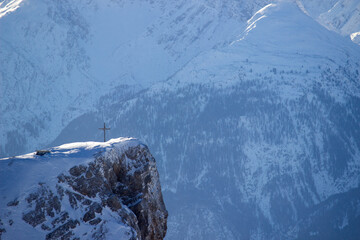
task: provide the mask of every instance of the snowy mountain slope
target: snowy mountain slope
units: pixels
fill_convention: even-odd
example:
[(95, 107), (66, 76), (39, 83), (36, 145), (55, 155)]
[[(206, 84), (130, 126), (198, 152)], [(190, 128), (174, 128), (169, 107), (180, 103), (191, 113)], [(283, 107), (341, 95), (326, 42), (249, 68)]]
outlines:
[(336, 3), (328, 12), (324, 13), (319, 16), (319, 21), (330, 28), (330, 29), (338, 31), (341, 34), (345, 36), (350, 36), (352, 40), (356, 43), (360, 44), (360, 23), (359, 25), (360, 19), (360, 1), (352, 0), (344, 0)]
[[(0, 107), (1, 116), (0, 123), (0, 156), (8, 156), (27, 152), (41, 146), (45, 146), (49, 139), (53, 140), (71, 120), (93, 109), (99, 98), (115, 88), (131, 89), (130, 95), (159, 81), (165, 80), (181, 69), (183, 65), (202, 52), (223, 46), (232, 41), (238, 29), (259, 9), (268, 4), (271, 0), (241, 1), (230, 0), (224, 1), (139, 1), (44, 1), (9, 1), (1, 1), (0, 40), (0, 94), (1, 98)], [(344, 15), (337, 27), (341, 27), (341, 33), (350, 34), (355, 42), (357, 38), (357, 11), (352, 9), (357, 1), (343, 1), (345, 2), (304, 0), (296, 2), (316, 19), (333, 7), (342, 9), (332, 11), (331, 16), (323, 18), (330, 23)], [(124, 98), (129, 93), (124, 92)]]
[[(164, 80), (180, 69), (187, 62), (201, 52), (225, 43), (232, 39), (234, 26), (239, 26), (268, 1), (261, 0), (240, 2), (235, 1), (160, 1), (47, 1), (24, 0), (11, 3), (16, 5), (17, 10), (0, 17), (0, 73), (1, 119), (0, 156), (6, 156), (27, 152), (37, 147), (46, 145), (49, 139), (54, 139), (65, 126), (74, 118), (93, 109), (100, 96), (108, 93), (112, 88), (130, 85), (133, 91), (139, 91), (155, 82)], [(0, 9), (4, 10), (10, 3), (3, 1)]]
[(166, 221), (167, 213), (162, 198), (158, 174), (154, 160), (146, 146), (141, 144), (135, 139), (120, 138), (111, 140), (105, 143), (89, 142), (67, 144), (50, 149), (50, 153), (40, 156), (33, 153), (17, 157), (0, 160), (0, 191), (2, 196), (0, 200), (0, 239), (6, 239), (68, 239), (72, 238), (92, 239), (162, 239), (166, 232)]
[(0, 3), (0, 18), (10, 13), (15, 11), (16, 9), (20, 7), (20, 3), (24, 0), (5, 0), (1, 2)]
[[(296, 229), (299, 233), (298, 239), (353, 239), (359, 236), (359, 231), (360, 215), (358, 210), (360, 206), (359, 188), (356, 188), (346, 193), (334, 195), (322, 203), (314, 207), (307, 218), (301, 220)], [(337, 231), (334, 231), (334, 225)]]
[(321, 14), (328, 11), (330, 9), (339, 1), (337, 0), (305, 0), (299, 1), (301, 0), (296, 0), (297, 4), (303, 7), (301, 9), (309, 15), (315, 18), (315, 19)]
[[(164, 191), (164, 198), (169, 210), (168, 239), (293, 239), (311, 234), (313, 229), (302, 223), (311, 214), (318, 214), (319, 224), (328, 212), (317, 211), (316, 206), (326, 205), (328, 199), (343, 195), (344, 201), (324, 209), (335, 212), (351, 201), (359, 201), (356, 194), (353, 200), (347, 200), (348, 193), (359, 187), (360, 155), (360, 133), (358, 125), (360, 121), (360, 86), (359, 75), (360, 49), (350, 41), (322, 27), (293, 4), (285, 3), (267, 5), (252, 17), (243, 32), (239, 26), (238, 33), (228, 45), (199, 54), (166, 82), (158, 83), (129, 100), (117, 100), (109, 95), (104, 97), (98, 111), (103, 111), (111, 130), (110, 135), (134, 135), (148, 142), (159, 161), (159, 169)], [(94, 138), (100, 134), (97, 129), (86, 129), (84, 122), (94, 126), (102, 121), (96, 111), (74, 120), (55, 142), (69, 140), (75, 137)], [(341, 225), (331, 225), (331, 231), (341, 234)], [(350, 226), (356, 226), (357, 216), (346, 222)], [(357, 205), (352, 205), (351, 211), (359, 212)], [(355, 239), (357, 235), (351, 235), (349, 239)]]
[(358, 44), (360, 43), (359, 35), (360, 29), (360, 0), (332, 0), (328, 1), (318, 0), (303, 0), (300, 5), (304, 6), (304, 10), (313, 17), (318, 20), (319, 23), (331, 30), (339, 33), (344, 36), (350, 37), (352, 41)]

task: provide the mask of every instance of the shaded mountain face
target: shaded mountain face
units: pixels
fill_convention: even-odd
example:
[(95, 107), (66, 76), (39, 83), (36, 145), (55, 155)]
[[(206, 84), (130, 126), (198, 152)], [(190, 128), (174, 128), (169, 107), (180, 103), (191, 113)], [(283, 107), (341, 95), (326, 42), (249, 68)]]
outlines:
[[(116, 87), (122, 88), (124, 98), (128, 91), (135, 92), (147, 87), (156, 82), (165, 80), (177, 71), (186, 63), (201, 52), (228, 43), (235, 33), (234, 29), (243, 24), (253, 13), (266, 4), (268, 0), (248, 1), (240, 2), (231, 0), (225, 1), (162, 1), (112, 1), (108, 0), (78, 1), (21, 0), (4, 2), (1, 6), (0, 35), (0, 82), (0, 110), (1, 116), (0, 156), (10, 156), (28, 152), (49, 144), (71, 120), (93, 109), (100, 97)], [(15, 11), (5, 14), (5, 10), (10, 11), (18, 7)]]
[[(357, 237), (356, 227), (359, 216), (358, 194), (351, 194), (359, 187), (360, 132), (359, 47), (348, 40), (323, 28), (314, 19), (331, 8), (336, 1), (307, 1), (300, 2), (310, 16), (305, 15), (296, 5), (286, 2), (265, 6), (268, 1), (165, 1), (104, 2), (88, 1), (89, 5), (73, 5), (63, 1), (41, 2), (47, 10), (41, 12), (59, 19), (50, 29), (54, 30), (62, 23), (65, 29), (80, 26), (75, 29), (51, 38), (59, 40), (60, 49), (73, 48), (54, 55), (65, 58), (70, 70), (59, 71), (62, 78), (38, 77), (38, 71), (26, 71), (19, 81), (9, 81), (6, 86), (6, 104), (0, 103), (6, 117), (0, 118), (7, 130), (0, 131), (4, 154), (49, 143), (49, 139), (55, 139), (51, 146), (66, 142), (103, 138), (98, 128), (105, 122), (111, 127), (110, 136), (135, 136), (147, 142), (157, 159), (166, 202), (169, 210), (168, 239), (280, 239), (325, 238), (327, 227), (334, 236)], [(24, 64), (20, 62), (2, 74), (3, 79), (13, 79)], [(1, 47), (1, 56), (17, 55), (14, 59), (21, 59), (29, 49), (19, 54)], [(8, 15), (8, 33), (12, 22), (28, 21), (15, 15), (20, 9)], [(16, 96), (30, 93), (21, 105)], [(33, 45), (24, 40), (20, 45), (32, 49)], [(79, 36), (79, 44), (72, 45), (74, 36)], [(103, 40), (102, 36), (111, 36), (113, 43)], [(12, 57), (4, 58), (2, 62), (12, 64)], [(21, 84), (25, 79), (32, 79), (31, 84)], [(12, 39), (19, 41), (15, 33), (20, 31), (13, 31)], [(132, 17), (136, 13), (145, 18), (138, 19)], [(119, 15), (127, 19), (115, 21)], [(56, 69), (65, 65), (53, 64)], [(44, 49), (33, 40), (38, 49)], [(99, 49), (93, 46), (108, 46)], [(46, 8), (54, 3), (56, 7)], [(324, 221), (333, 217), (334, 221)], [(71, 10), (72, 15), (64, 14)]]
[[(360, 204), (359, 188), (355, 188), (343, 194), (337, 194), (331, 197), (322, 203), (317, 205), (309, 211), (307, 217), (301, 220), (296, 227), (299, 231), (298, 239), (355, 239), (359, 236), (360, 232), (358, 227), (360, 222), (360, 217), (358, 211)], [(336, 225), (336, 228), (332, 227)]]
[(163, 239), (167, 229), (167, 212), (163, 201), (159, 179), (154, 159), (146, 146), (133, 139), (114, 139), (104, 143), (88, 142), (68, 144), (53, 148), (39, 155), (34, 153), (9, 159), (0, 159), (0, 187), (2, 197), (0, 201), (0, 239), (120, 239)]
[[(130, 94), (141, 91), (155, 83), (168, 79), (192, 59), (203, 52), (219, 48), (230, 43), (242, 32), (243, 28), (254, 13), (271, 2), (270, 0), (254, 0), (180, 1), (147, 1), (137, 0), (133, 1), (87, 0), (74, 1), (22, 0), (3, 0), (0, 9), (0, 99), (0, 156), (4, 157), (22, 154), (47, 145), (74, 119), (95, 109), (100, 98), (116, 88), (121, 88), (121, 98), (125, 98)], [(325, 1), (303, 0), (298, 2), (302, 9), (325, 26), (346, 36), (350, 35), (356, 40), (358, 36), (358, 5), (357, 1)]]
[[(118, 101), (116, 90), (101, 100), (98, 111), (86, 114), (73, 121), (60, 135), (55, 143), (77, 136), (93, 139), (100, 134), (96, 128), (87, 131), (83, 123), (88, 121), (90, 126), (101, 126), (102, 119), (98, 117), (102, 112), (111, 128), (110, 135), (134, 135), (148, 142), (157, 158), (161, 159), (159, 169), (162, 180), (165, 200), (169, 210), (168, 239), (301, 239), (308, 236), (317, 239), (328, 236), (325, 229), (337, 236), (347, 236), (351, 239), (356, 239), (356, 228), (359, 217), (359, 199), (357, 194), (351, 194), (359, 187), (360, 151), (360, 133), (358, 125), (360, 121), (359, 50), (356, 45), (321, 26), (291, 3), (269, 5), (255, 14), (248, 22), (246, 29), (227, 46), (202, 53), (187, 64), (168, 81), (157, 84), (127, 100)], [(332, 217), (337, 220), (325, 222)]]

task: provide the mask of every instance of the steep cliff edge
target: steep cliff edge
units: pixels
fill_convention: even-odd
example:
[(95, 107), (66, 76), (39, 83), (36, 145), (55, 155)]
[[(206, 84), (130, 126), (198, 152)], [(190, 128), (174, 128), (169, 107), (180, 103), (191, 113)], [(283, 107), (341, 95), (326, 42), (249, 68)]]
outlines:
[(67, 144), (50, 149), (50, 152), (40, 156), (35, 153), (0, 160), (0, 239), (19, 239), (26, 237), (36, 239), (164, 239), (166, 232), (167, 211), (163, 201), (156, 163), (148, 148), (135, 139), (121, 138), (111, 140), (105, 143), (89, 142)]

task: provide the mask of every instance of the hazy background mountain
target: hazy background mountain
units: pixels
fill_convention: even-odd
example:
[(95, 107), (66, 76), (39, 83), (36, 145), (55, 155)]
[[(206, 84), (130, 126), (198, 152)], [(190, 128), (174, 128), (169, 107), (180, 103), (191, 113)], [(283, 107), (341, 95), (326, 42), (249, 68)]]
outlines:
[[(124, 89), (124, 85), (131, 88), (131, 93), (146, 88), (156, 82), (166, 80), (193, 58), (202, 52), (230, 44), (246, 27), (246, 22), (253, 14), (271, 1), (264, 0), (250, 1), (229, 0), (225, 1), (139, 1), (84, 1), (64, 1), (4, 0), (0, 6), (0, 82), (0, 92), (2, 99), (0, 106), (1, 117), (0, 122), (0, 156), (9, 156), (27, 152), (46, 145), (59, 134), (62, 129), (73, 119), (93, 109), (100, 97), (117, 87)], [(329, 28), (353, 39), (356, 43), (359, 30), (359, 1), (352, 0), (342, 1), (323, 1), (305, 0), (296, 2), (304, 11)]]

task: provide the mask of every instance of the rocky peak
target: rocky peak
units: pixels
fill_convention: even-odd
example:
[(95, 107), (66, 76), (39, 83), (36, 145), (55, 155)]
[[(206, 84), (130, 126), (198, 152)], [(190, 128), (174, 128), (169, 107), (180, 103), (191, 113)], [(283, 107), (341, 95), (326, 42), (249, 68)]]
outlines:
[[(164, 239), (166, 232), (167, 211), (164, 204), (155, 160), (146, 146), (133, 139), (117, 139), (104, 143), (92, 143), (84, 144), (80, 143), (64, 145), (51, 150), (50, 154), (43, 156), (37, 156), (30, 154), (12, 159), (4, 159), (0, 161), (1, 169), (18, 170), (18, 174), (11, 174), (9, 184), (18, 176), (18, 181), (25, 182), (29, 177), (22, 178), (22, 173), (26, 165), (30, 167), (29, 171), (41, 167), (49, 171), (48, 178), (36, 177), (36, 170), (30, 180), (35, 184), (30, 190), (6, 191), (12, 188), (1, 183), (1, 195), (9, 195), (1, 200), (0, 208), (1, 230), (0, 239), (13, 239), (22, 236), (16, 230), (27, 225), (24, 229), (34, 236), (49, 239), (155, 239)], [(1, 170), (0, 178), (5, 180), (7, 171)], [(36, 166), (30, 166), (33, 161)], [(63, 159), (63, 166), (60, 159)]]

